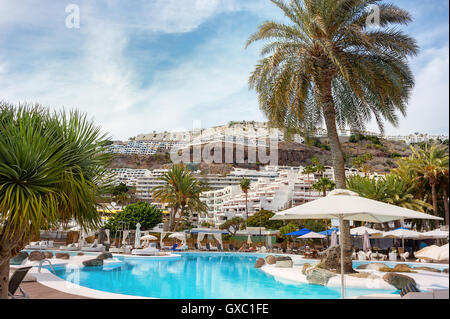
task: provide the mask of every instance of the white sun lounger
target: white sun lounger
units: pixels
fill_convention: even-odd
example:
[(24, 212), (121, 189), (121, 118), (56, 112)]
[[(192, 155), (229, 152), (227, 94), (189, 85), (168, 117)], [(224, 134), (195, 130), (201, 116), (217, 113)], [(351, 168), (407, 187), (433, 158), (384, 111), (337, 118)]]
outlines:
[(155, 248), (146, 248), (144, 249), (136, 249), (132, 250), (132, 255), (145, 256), (155, 256), (159, 255), (159, 250)]
[(104, 252), (106, 251), (106, 247), (101, 244), (94, 244), (90, 246), (85, 246), (81, 248), (81, 251), (88, 252)]
[(78, 243), (72, 243), (74, 244), (70, 244), (66, 246), (61, 246), (60, 245), (59, 250), (68, 251), (79, 251), (80, 249), (80, 247)]

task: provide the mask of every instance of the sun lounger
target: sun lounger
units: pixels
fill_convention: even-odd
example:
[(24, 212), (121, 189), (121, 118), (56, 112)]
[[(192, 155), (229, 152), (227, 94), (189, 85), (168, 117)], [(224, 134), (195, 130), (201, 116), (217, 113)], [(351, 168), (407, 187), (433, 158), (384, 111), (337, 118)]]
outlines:
[[(20, 286), (20, 285), (28, 272), (32, 267), (31, 266), (29, 267), (25, 267), (17, 269), (13, 274), (9, 280), (8, 292), (8, 296), (13, 299), (29, 299), (29, 297), (26, 293)], [(16, 294), (17, 290), (19, 290), (21, 294)]]
[(71, 244), (70, 244), (66, 246), (61, 246), (60, 245), (59, 250), (68, 251), (79, 251), (80, 249), (79, 244), (77, 243), (73, 243)]
[(212, 246), (212, 245), (208, 243), (207, 246), (209, 245), (209, 249), (207, 248), (209, 250), (214, 251), (218, 251), (218, 247), (214, 246)]
[(132, 255), (145, 256), (158, 256), (159, 254), (159, 250), (153, 247), (148, 247), (150, 248), (139, 249), (135, 249), (131, 251)]
[(29, 245), (25, 246), (25, 249), (39, 249), (39, 250), (43, 249), (47, 249), (47, 243), (44, 241), (39, 241), (37, 242), (31, 242)]
[(366, 253), (362, 252), (364, 251), (360, 251), (357, 253), (358, 259), (359, 260), (367, 260), (367, 256)]
[(89, 246), (85, 246), (81, 248), (81, 251), (88, 252), (104, 252), (106, 251), (106, 247), (101, 244), (97, 244), (95, 243)]

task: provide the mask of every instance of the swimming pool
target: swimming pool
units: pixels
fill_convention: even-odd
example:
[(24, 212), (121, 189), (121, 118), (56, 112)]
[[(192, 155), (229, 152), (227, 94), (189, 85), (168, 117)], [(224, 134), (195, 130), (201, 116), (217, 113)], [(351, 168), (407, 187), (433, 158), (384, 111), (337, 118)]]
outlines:
[[(138, 260), (119, 257), (125, 263), (109, 269), (98, 267), (66, 270), (63, 266), (56, 268), (56, 275), (61, 278), (88, 288), (109, 292), (135, 296), (169, 299), (308, 299), (340, 299), (340, 289), (304, 284), (288, 284), (279, 282), (273, 277), (254, 267), (254, 263), (258, 257), (253, 255), (184, 253), (179, 261), (162, 261), (143, 259)], [(346, 296), (353, 296), (377, 293), (397, 293), (393, 290), (355, 289), (349, 287), (346, 291)]]

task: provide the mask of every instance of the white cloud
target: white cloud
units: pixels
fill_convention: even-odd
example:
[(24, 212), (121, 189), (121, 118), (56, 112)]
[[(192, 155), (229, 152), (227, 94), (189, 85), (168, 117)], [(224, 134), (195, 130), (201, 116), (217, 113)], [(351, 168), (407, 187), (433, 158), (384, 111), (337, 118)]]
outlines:
[[(386, 134), (409, 134), (413, 132), (418, 132), (440, 134), (448, 134), (449, 102), (449, 43), (440, 48), (432, 48), (424, 50), (418, 58), (413, 63), (416, 85), (411, 96), (407, 112), (407, 117), (400, 120), (399, 128), (395, 128), (390, 125), (386, 125)], [(371, 129), (375, 129), (376, 125), (371, 125)]]

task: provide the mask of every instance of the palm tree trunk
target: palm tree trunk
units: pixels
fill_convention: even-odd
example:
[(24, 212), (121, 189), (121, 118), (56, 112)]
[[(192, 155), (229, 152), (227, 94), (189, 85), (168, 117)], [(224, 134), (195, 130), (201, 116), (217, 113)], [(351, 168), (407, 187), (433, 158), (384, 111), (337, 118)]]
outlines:
[(0, 259), (0, 299), (7, 299), (8, 297), (9, 274), (10, 270), (10, 262), (9, 258), (3, 259), (4, 258)]
[[(432, 197), (433, 211), (435, 216), (438, 216), (438, 197), (436, 187), (436, 183), (432, 181), (430, 184), (432, 191)], [(435, 228), (439, 228), (439, 221), (437, 220), (434, 221)]]
[(449, 201), (448, 194), (448, 190), (447, 187), (449, 186), (444, 184), (442, 188), (443, 194), (443, 198), (445, 214), (445, 223), (448, 227), (449, 223)]
[[(345, 164), (344, 157), (336, 126), (336, 113), (332, 94), (331, 81), (331, 77), (325, 79), (321, 84), (321, 102), (323, 109), (327, 132), (330, 144), (333, 166), (336, 185), (337, 189), (346, 189), (346, 185)], [(340, 243), (344, 248), (344, 272), (353, 272), (351, 256), (350, 226), (349, 221), (343, 221), (340, 225)]]
[(246, 204), (245, 203), (246, 217), (246, 222), (248, 219), (248, 194), (249, 193), (245, 192)]

